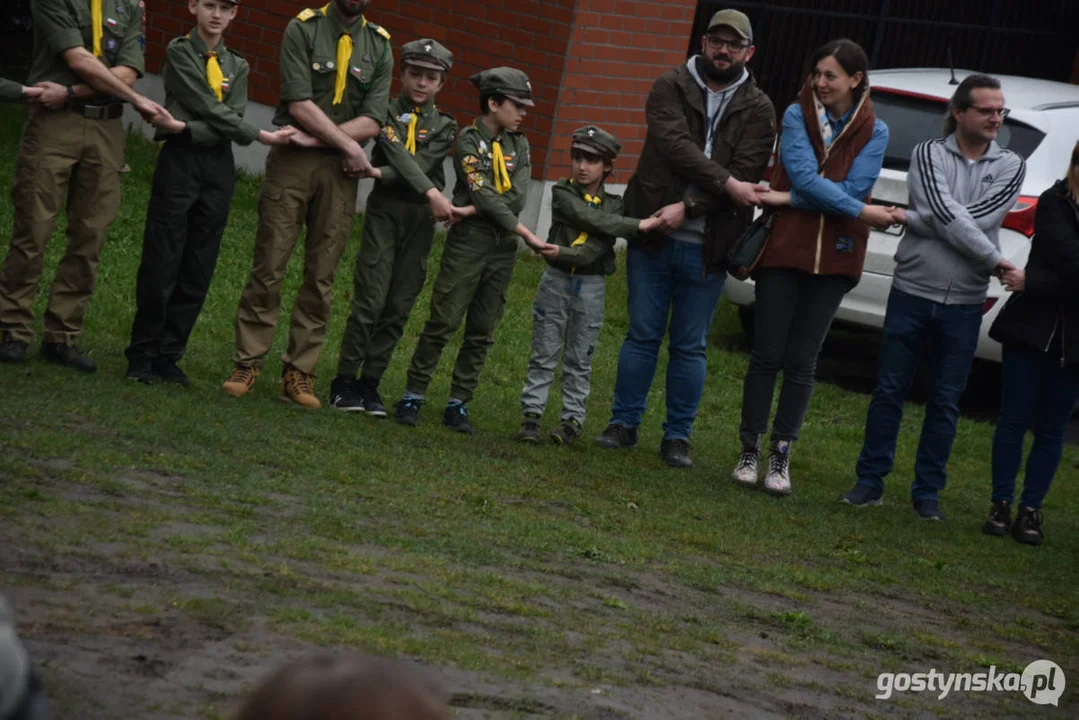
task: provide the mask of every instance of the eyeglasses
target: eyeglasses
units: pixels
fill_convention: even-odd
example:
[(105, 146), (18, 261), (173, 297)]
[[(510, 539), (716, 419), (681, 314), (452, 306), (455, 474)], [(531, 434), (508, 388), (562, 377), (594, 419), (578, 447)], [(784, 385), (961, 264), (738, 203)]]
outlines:
[(988, 107), (972, 105), (968, 108), (976, 110), (979, 115), (984, 118), (989, 118), (997, 114), (1000, 114), (1002, 120), (1008, 117), (1011, 111), (1009, 108)]
[(745, 50), (749, 47), (749, 43), (745, 43), (735, 40), (729, 40), (714, 36), (705, 36), (705, 41), (709, 48), (719, 50), (726, 48), (733, 53), (739, 53)]

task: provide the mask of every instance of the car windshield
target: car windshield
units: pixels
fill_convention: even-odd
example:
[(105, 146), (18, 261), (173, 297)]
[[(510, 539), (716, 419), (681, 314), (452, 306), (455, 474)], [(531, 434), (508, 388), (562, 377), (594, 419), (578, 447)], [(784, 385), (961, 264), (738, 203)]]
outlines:
[[(924, 140), (940, 136), (946, 113), (947, 101), (898, 94), (875, 88), (872, 98), (876, 115), (886, 123), (889, 129), (889, 140), (883, 163), (884, 168), (901, 171), (909, 170), (911, 153), (916, 145)], [(1007, 119), (998, 136), (998, 143), (1003, 147), (1018, 153), (1025, 159), (1031, 155), (1045, 136), (1042, 132), (1021, 122)]]

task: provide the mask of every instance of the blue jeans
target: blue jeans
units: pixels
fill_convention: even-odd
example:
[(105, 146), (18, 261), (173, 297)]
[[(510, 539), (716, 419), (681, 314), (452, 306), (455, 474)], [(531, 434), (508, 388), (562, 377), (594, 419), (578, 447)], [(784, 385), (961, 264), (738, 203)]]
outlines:
[(966, 386), (981, 327), (982, 305), (948, 305), (906, 294), (893, 288), (889, 296), (879, 355), (877, 382), (868, 410), (863, 448), (856, 466), (858, 483), (883, 490), (884, 477), (893, 469), (896, 445), (905, 400), (924, 350), (928, 347), (929, 393), (915, 463), (915, 478), (911, 490), (912, 500), (935, 499), (946, 484), (946, 467), (956, 432), (959, 411), (957, 402)]
[(629, 330), (620, 351), (611, 422), (635, 428), (640, 424), (655, 372), (663, 336), (669, 332), (666, 390), (667, 419), (663, 426), (665, 439), (689, 439), (705, 381), (707, 336), (726, 276), (725, 272), (704, 273), (703, 245), (668, 239), (661, 252), (653, 254), (632, 245), (627, 253), (627, 267)]
[(1060, 364), (1060, 345), (1058, 340), (1048, 353), (1019, 345), (1004, 345), (1003, 352), (1001, 408), (993, 440), (992, 459), (992, 500), (1013, 502), (1017, 475), (1022, 461), (1023, 443), (1027, 429), (1034, 425), (1034, 441), (1027, 460), (1021, 505), (1040, 509), (1062, 457), (1065, 430), (1079, 394), (1079, 367), (1062, 368)]

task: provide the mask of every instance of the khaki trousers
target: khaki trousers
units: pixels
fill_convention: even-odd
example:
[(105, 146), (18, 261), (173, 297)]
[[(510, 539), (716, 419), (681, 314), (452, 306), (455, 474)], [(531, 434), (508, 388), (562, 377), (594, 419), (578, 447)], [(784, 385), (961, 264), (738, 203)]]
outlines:
[(349, 237), (355, 210), (357, 180), (344, 175), (341, 158), (336, 152), (276, 145), (269, 151), (259, 204), (259, 218), (251, 276), (241, 295), (235, 326), (234, 363), (261, 366), (272, 344), (281, 306), (281, 287), (289, 261), (302, 230), (306, 227), (303, 280), (293, 305), (287, 350), (282, 356), (283, 363), (314, 375), (331, 312), (334, 274)]

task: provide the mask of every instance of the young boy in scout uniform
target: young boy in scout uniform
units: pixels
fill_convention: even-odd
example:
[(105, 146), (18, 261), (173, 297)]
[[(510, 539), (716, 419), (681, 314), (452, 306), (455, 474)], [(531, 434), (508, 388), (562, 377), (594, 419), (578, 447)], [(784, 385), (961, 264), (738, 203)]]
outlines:
[(289, 258), (306, 224), (303, 281), (293, 306), (287, 350), (282, 357), (284, 365), (282, 398), (312, 410), (321, 406), (314, 389), (314, 375), (330, 314), (335, 270), (348, 239), (354, 213), (358, 176), (378, 176), (359, 144), (378, 135), (387, 112), (393, 62), (388, 32), (362, 17), (368, 0), (333, 0), (321, 9), (306, 9), (286, 26), (280, 63), (282, 80), (280, 104), (273, 123), (298, 127), (290, 145), (270, 148), (261, 191), (252, 274), (241, 295), (235, 326), (234, 371), (222, 390), (238, 398), (250, 391), (273, 341), (281, 300), (280, 293)]
[(187, 377), (176, 363), (182, 356), (208, 290), (229, 213), (235, 181), (232, 141), (247, 146), (256, 140), (269, 145), (287, 144), (293, 131), (289, 127), (270, 133), (244, 121), (249, 67), (243, 57), (227, 48), (221, 38), (238, 11), (239, 0), (189, 0), (189, 9), (196, 19), (196, 30), (175, 39), (168, 46), (163, 74), (167, 109), (173, 118), (159, 127), (156, 139), (165, 141), (156, 166), (145, 231), (142, 258), (137, 277), (136, 310), (128, 349), (128, 378), (150, 384), (155, 378), (187, 386)]
[(406, 393), (396, 406), (395, 420), (406, 425), (415, 425), (425, 393), (446, 343), (465, 320), (464, 338), (456, 360), (450, 399), (442, 420), (447, 427), (459, 432), (472, 433), (465, 403), (472, 398), (492, 337), (504, 311), (506, 291), (510, 283), (518, 247), (518, 236), (537, 251), (547, 246), (517, 219), (524, 207), (531, 173), (528, 141), (518, 130), (526, 108), (533, 105), (531, 85), (523, 71), (502, 67), (479, 72), (470, 79), (480, 92), (481, 116), (461, 132), (456, 141), (454, 205), (467, 210), (465, 219), (451, 228), (445, 243), (440, 270), (433, 289), (430, 314), (414, 352), (408, 374)]
[(590, 388), (591, 361), (604, 319), (605, 276), (615, 273), (615, 238), (652, 230), (659, 226), (658, 218), (638, 219), (624, 217), (622, 197), (605, 192), (604, 183), (622, 146), (613, 135), (594, 125), (573, 132), (571, 150), (573, 177), (559, 181), (552, 189), (553, 222), (543, 254), (548, 263), (535, 295), (532, 351), (521, 399), (524, 417), (517, 439), (530, 443), (540, 442), (541, 421), (561, 353), (563, 357), (563, 400), (560, 425), (550, 434), (556, 444), (571, 445), (580, 435)]
[(382, 171), (368, 200), (361, 248), (356, 261), (353, 299), (338, 362), (338, 374), (331, 386), (329, 406), (340, 410), (364, 412), (378, 418), (387, 416), (377, 388), (417, 297), (424, 284), (436, 220), (450, 220), (452, 209), (449, 201), (441, 192), (445, 185), (443, 164), (457, 133), (457, 123), (450, 114), (438, 112), (434, 101), (452, 65), (453, 53), (432, 39), (420, 39), (402, 46), (402, 94), (393, 101), (371, 160)]
[(109, 227), (118, 212), (125, 137), (121, 116), (125, 99), (146, 118), (166, 111), (130, 88), (144, 69), (141, 22), (143, 10), (141, 0), (36, 0), (31, 5), (34, 39), (33, 57), (28, 83), (42, 88), (31, 107), (23, 131), (12, 190), (14, 218), (11, 242), (0, 276), (0, 361), (22, 363), (34, 334), (32, 308), (44, 264), (44, 249), (54, 230), (60, 207), (67, 205), (67, 247), (55, 273), (44, 318), (43, 358), (88, 373), (97, 367), (76, 345), (94, 284), (100, 252)]

